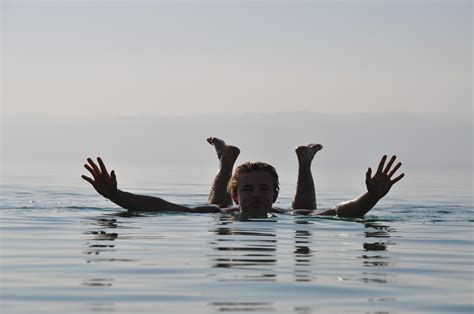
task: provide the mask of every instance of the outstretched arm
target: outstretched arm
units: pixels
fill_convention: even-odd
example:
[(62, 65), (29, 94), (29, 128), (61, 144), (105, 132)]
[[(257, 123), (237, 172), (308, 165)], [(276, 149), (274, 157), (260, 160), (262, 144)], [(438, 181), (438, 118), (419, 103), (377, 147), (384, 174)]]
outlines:
[(101, 158), (97, 158), (99, 166), (90, 158), (87, 159), (88, 163), (83, 166), (91, 173), (92, 178), (84, 175), (80, 176), (85, 180), (88, 181), (100, 195), (110, 200), (116, 204), (126, 209), (133, 211), (168, 211), (191, 212), (221, 212), (217, 206), (204, 206), (193, 208), (172, 203), (160, 198), (156, 197), (135, 194), (119, 190), (117, 187), (117, 182), (114, 170), (109, 174)]
[(392, 156), (388, 164), (384, 167), (387, 157), (385, 154), (379, 163), (377, 171), (373, 177), (371, 168), (368, 168), (366, 175), (366, 180), (367, 192), (352, 200), (345, 202), (339, 204), (334, 208), (319, 214), (320, 215), (337, 215), (340, 217), (361, 217), (371, 210), (379, 200), (385, 196), (390, 190), (393, 185), (404, 177), (404, 172), (393, 179), (391, 179), (402, 164), (399, 161), (393, 169), (391, 168), (397, 156)]

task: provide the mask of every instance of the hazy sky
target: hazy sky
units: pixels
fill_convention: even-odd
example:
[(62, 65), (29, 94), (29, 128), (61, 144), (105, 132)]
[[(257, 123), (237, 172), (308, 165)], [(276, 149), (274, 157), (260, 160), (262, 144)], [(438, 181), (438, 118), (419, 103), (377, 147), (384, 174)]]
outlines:
[(230, 2), (97, 1), (2, 1), (2, 112), (7, 114), (26, 113), (65, 116), (128, 115), (171, 115), (213, 113), (270, 112), (304, 110), (333, 113), (348, 112), (472, 112), (472, 20), (473, 6), (471, 1), (368, 1), (258, 2), (238, 1)]

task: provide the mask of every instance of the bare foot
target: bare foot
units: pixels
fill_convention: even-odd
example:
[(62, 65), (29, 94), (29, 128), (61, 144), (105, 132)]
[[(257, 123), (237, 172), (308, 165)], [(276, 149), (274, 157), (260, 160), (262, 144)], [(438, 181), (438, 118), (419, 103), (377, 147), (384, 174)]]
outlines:
[(300, 163), (311, 163), (316, 153), (324, 147), (320, 144), (309, 144), (305, 146), (300, 146), (295, 149), (298, 159)]
[(219, 160), (226, 159), (233, 161), (235, 161), (240, 153), (240, 149), (234, 146), (228, 145), (226, 145), (224, 141), (218, 138), (214, 137), (210, 137), (206, 139), (208, 143), (214, 146), (215, 149)]

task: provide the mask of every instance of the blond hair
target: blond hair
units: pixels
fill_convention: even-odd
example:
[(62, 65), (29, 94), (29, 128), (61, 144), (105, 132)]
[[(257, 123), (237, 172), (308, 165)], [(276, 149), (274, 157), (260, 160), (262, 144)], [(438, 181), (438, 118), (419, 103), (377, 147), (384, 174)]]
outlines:
[(260, 171), (270, 174), (273, 182), (273, 186), (274, 192), (279, 192), (279, 182), (278, 175), (275, 168), (267, 163), (261, 162), (256, 162), (248, 161), (243, 164), (239, 165), (235, 170), (231, 178), (228, 183), (227, 187), (227, 191), (232, 194), (236, 192), (239, 180), (242, 174)]

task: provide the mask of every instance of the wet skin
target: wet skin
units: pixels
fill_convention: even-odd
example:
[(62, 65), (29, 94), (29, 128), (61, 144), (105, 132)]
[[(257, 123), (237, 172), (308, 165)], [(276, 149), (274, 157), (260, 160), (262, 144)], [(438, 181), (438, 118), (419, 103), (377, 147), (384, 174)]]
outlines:
[(235, 203), (238, 204), (242, 212), (255, 216), (266, 216), (268, 212), (270, 212), (272, 208), (272, 204), (276, 201), (278, 194), (274, 189), (272, 178), (268, 173), (260, 171), (255, 171), (257, 172), (245, 173), (239, 178), (239, 181), (236, 193), (233, 193), (232, 197)]

